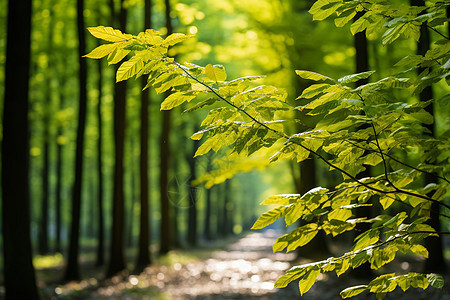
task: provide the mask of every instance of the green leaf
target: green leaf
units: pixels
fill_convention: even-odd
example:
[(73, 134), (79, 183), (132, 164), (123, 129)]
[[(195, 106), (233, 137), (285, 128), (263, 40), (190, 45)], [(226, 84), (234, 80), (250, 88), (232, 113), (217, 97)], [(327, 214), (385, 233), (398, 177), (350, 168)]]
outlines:
[(420, 255), (426, 258), (428, 258), (428, 250), (423, 246), (419, 244), (415, 244), (410, 248), (411, 252), (416, 253), (414, 254)]
[(165, 45), (172, 46), (174, 45), (190, 38), (191, 37), (181, 33), (173, 33), (166, 38), (163, 43)]
[(354, 251), (363, 249), (378, 242), (379, 238), (379, 231), (375, 229), (370, 229), (356, 237), (355, 240), (356, 242), (352, 249)]
[(282, 288), (286, 287), (289, 283), (303, 276), (304, 272), (300, 271), (302, 272), (294, 272), (283, 275), (277, 279), (274, 285), (275, 288)]
[(219, 65), (214, 65), (208, 64), (205, 68), (204, 70), (206, 75), (208, 79), (215, 82), (220, 81), (225, 81), (227, 77), (227, 75), (223, 66)]
[(356, 82), (359, 80), (368, 78), (369, 77), (377, 71), (368, 71), (366, 72), (365, 72), (349, 75), (343, 77), (338, 79), (338, 82), (341, 84), (345, 84), (349, 83)]
[(183, 111), (185, 113), (193, 111), (199, 109), (203, 107), (212, 105), (213, 104), (217, 101), (217, 98), (215, 97), (211, 97), (213, 98), (209, 98), (206, 100), (202, 101)]
[(334, 21), (336, 26), (338, 27), (342, 27), (346, 24), (351, 20), (353, 19), (356, 14), (356, 11), (352, 9), (349, 9), (340, 14), (339, 15)]
[(272, 204), (281, 205), (286, 205), (290, 204), (293, 200), (298, 199), (300, 199), (301, 195), (299, 194), (281, 194), (277, 195), (271, 196), (270, 197), (264, 200), (261, 204), (262, 205), (274, 205)]
[(347, 271), (350, 266), (350, 259), (348, 258), (339, 260), (335, 263), (335, 267), (336, 275), (339, 276)]
[(117, 48), (115, 50), (108, 55), (108, 64), (115, 64), (121, 61), (132, 51), (128, 50), (125, 50)]
[(320, 274), (320, 269), (315, 269), (308, 271), (303, 278), (299, 281), (299, 286), (301, 296), (302, 295), (308, 291), (312, 286), (317, 278)]
[(391, 273), (389, 274), (384, 274), (372, 280), (368, 285), (368, 287), (372, 293), (385, 293), (394, 290), (397, 284), (394, 280), (389, 280), (395, 276), (395, 273)]
[(313, 20), (323, 20), (332, 14), (342, 5), (342, 1), (338, 0), (319, 0), (314, 3), (309, 11), (309, 13), (313, 15)]
[(388, 208), (393, 204), (395, 200), (392, 196), (388, 195), (383, 195), (385, 196), (380, 197), (380, 204), (382, 205), (383, 209), (387, 209)]
[(352, 34), (355, 35), (355, 34), (364, 30), (370, 25), (370, 23), (366, 17), (364, 16), (361, 17), (353, 23), (352, 24), (350, 28)]
[(324, 75), (317, 73), (309, 71), (300, 70), (296, 70), (295, 73), (302, 78), (316, 81), (329, 80), (334, 81), (333, 79)]
[(329, 221), (324, 221), (322, 227), (326, 234), (331, 234), (334, 236), (336, 236), (346, 231), (351, 230), (355, 227), (355, 224), (353, 223), (342, 221), (336, 220), (333, 220)]
[(287, 247), (286, 251), (289, 252), (294, 250), (299, 247), (303, 246), (310, 242), (317, 234), (319, 229), (318, 225), (314, 223), (310, 223), (293, 230), (289, 233), (279, 237), (273, 245), (273, 252), (276, 252), (284, 250)]
[(129, 40), (130, 36), (131, 35), (126, 35), (121, 32), (120, 30), (114, 29), (111, 27), (97, 26), (99, 27), (89, 27), (88, 30), (94, 37), (105, 40), (111, 42), (123, 42)]
[(189, 101), (196, 97), (195, 95), (190, 94), (186, 94), (179, 92), (175, 92), (177, 93), (173, 93), (166, 98), (161, 104), (161, 110), (169, 110), (173, 108), (178, 106), (187, 101)]
[(351, 217), (352, 215), (352, 214), (351, 210), (345, 209), (333, 209), (327, 216), (329, 221), (334, 220), (345, 221)]
[(426, 275), (427, 279), (431, 286), (435, 287), (436, 288), (442, 288), (444, 285), (444, 280), (442, 276), (442, 275), (432, 273)]
[(368, 289), (368, 285), (357, 285), (359, 286), (355, 286), (347, 288), (341, 291), (340, 294), (342, 298), (347, 298), (355, 296), (359, 294)]
[(254, 224), (251, 229), (261, 229), (271, 224), (280, 218), (284, 216), (287, 208), (286, 206), (282, 206), (271, 210), (262, 214)]
[(104, 57), (108, 55), (114, 51), (121, 44), (114, 43), (112, 44), (107, 44), (101, 45), (92, 50), (90, 53), (83, 56), (84, 57), (95, 59), (99, 59)]
[(144, 57), (141, 55), (135, 55), (129, 60), (121, 64), (117, 71), (116, 76), (116, 82), (118, 82), (129, 79), (131, 77), (132, 77), (138, 73), (140, 69), (142, 69), (144, 64), (143, 59)]

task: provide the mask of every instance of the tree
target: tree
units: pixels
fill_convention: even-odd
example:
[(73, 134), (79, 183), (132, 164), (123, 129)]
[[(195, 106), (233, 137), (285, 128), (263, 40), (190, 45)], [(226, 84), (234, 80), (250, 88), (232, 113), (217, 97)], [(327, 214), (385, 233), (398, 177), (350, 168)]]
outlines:
[[(39, 253), (43, 255), (49, 252), (48, 238), (49, 224), (49, 207), (50, 187), (50, 183), (49, 179), (50, 175), (50, 138), (51, 94), (51, 86), (52, 76), (47, 72), (46, 84), (45, 88), (44, 97), (43, 126), (42, 146), (43, 152), (43, 166), (41, 171), (42, 185), (41, 213), (38, 249)], [(50, 21), (48, 31), (48, 49), (53, 49), (54, 26), (53, 19), (54, 11), (53, 13), (52, 3), (50, 3)]]
[[(141, 92), (141, 112), (140, 119), (141, 123), (140, 136), (140, 206), (139, 240), (138, 249), (138, 256), (136, 266), (136, 270), (141, 271), (152, 262), (149, 250), (150, 242), (150, 234), (149, 201), (149, 194), (148, 187), (149, 183), (148, 170), (148, 162), (149, 152), (148, 154), (149, 124), (149, 93), (147, 88)], [(145, 28), (151, 28), (152, 0), (145, 0), (144, 17)], [(144, 88), (147, 83), (144, 77), (142, 80), (142, 88)]]
[(79, 259), (79, 239), (81, 208), (82, 186), (83, 163), (84, 139), (86, 123), (87, 99), (87, 64), (83, 56), (86, 51), (85, 26), (84, 17), (84, 0), (77, 0), (77, 18), (78, 40), (78, 55), (79, 71), (78, 75), (79, 83), (79, 100), (78, 123), (75, 156), (75, 176), (72, 195), (72, 218), (68, 254), (67, 263), (64, 280), (75, 280), (80, 279), (79, 266), (78, 257)]
[(98, 128), (97, 151), (97, 169), (98, 191), (97, 199), (98, 219), (97, 218), (98, 226), (98, 238), (97, 252), (96, 265), (100, 266), (104, 264), (104, 223), (103, 202), (104, 196), (103, 189), (103, 157), (102, 153), (103, 135), (102, 107), (103, 85), (103, 67), (100, 60), (97, 65), (98, 77), (98, 86), (97, 84), (98, 91), (97, 116)]
[(196, 246), (197, 244), (197, 187), (193, 185), (192, 181), (197, 180), (197, 159), (193, 158), (199, 146), (199, 141), (193, 141), (192, 153), (187, 154), (186, 159), (188, 163), (189, 167), (189, 173), (188, 182), (189, 180), (188, 189), (188, 197), (189, 201), (188, 210), (188, 235), (187, 239), (188, 243), (192, 246)]
[(30, 41), (32, 0), (23, 1), (8, 1), (8, 10), (6, 52), (4, 106), (3, 119), (2, 160), (2, 222), (5, 299), (39, 299), (32, 260), (32, 253), (30, 235), (29, 165), (29, 121), (28, 117), (29, 99)]
[[(159, 252), (162, 254), (167, 254), (171, 247), (170, 244), (172, 240), (171, 232), (169, 196), (169, 173), (171, 150), (169, 137), (171, 125), (171, 112), (165, 109), (162, 116), (162, 128), (160, 146), (160, 198), (161, 212), (160, 235), (160, 248)], [(170, 13), (171, 11), (171, 5), (170, 0), (165, 0), (165, 17), (167, 34), (171, 36), (173, 29)]]
[[(107, 272), (107, 276), (111, 276), (125, 269), (126, 268), (124, 254), (124, 166), (124, 154), (126, 115), (126, 81), (115, 85), (114, 96), (114, 150), (115, 148), (114, 165), (113, 210), (110, 252), (109, 262)], [(123, 4), (124, 0), (121, 0), (119, 19), (120, 28), (125, 31), (127, 20), (127, 11)], [(128, 54), (129, 50), (120, 50), (116, 57), (117, 62), (121, 61), (124, 57)]]
[[(449, 233), (439, 232), (425, 222), (430, 218), (431, 203), (450, 209), (443, 200), (449, 184), (449, 141), (445, 136), (432, 138), (424, 134), (424, 125), (433, 123), (433, 117), (425, 109), (428, 103), (409, 101), (413, 94), (419, 93), (426, 87), (450, 75), (448, 38), (441, 33), (441, 38), (425, 56), (406, 56), (398, 65), (407, 69), (428, 68), (416, 78), (404, 71), (355, 88), (353, 83), (371, 76), (373, 71), (351, 74), (337, 79), (310, 71), (296, 70), (298, 77), (314, 82), (302, 92), (301, 99), (309, 99), (305, 105), (293, 106), (286, 103), (287, 94), (275, 86), (257, 85), (253, 81), (261, 77), (249, 76), (228, 81), (224, 66), (209, 64), (203, 67), (189, 63), (180, 64), (167, 54), (168, 48), (190, 37), (176, 32), (163, 39), (158, 31), (149, 30), (136, 36), (124, 34), (111, 28), (96, 27), (104, 32), (112, 32), (122, 40), (113, 47), (134, 49), (134, 55), (118, 68), (118, 81), (148, 74), (148, 86), (153, 86), (159, 94), (171, 89), (172, 93), (161, 104), (161, 109), (168, 110), (190, 101), (200, 94), (209, 94), (210, 98), (191, 105), (190, 110), (221, 103), (222, 107), (211, 107), (203, 122), (204, 128), (190, 137), (195, 140), (204, 139), (195, 156), (225, 148), (243, 156), (269, 148), (276, 153), (269, 158), (272, 163), (285, 159), (306, 160), (311, 154), (324, 164), (342, 175), (340, 182), (333, 188), (316, 187), (303, 194), (286, 194), (271, 196), (261, 204), (279, 205), (260, 216), (252, 228), (260, 229), (283, 217), (288, 226), (301, 218), (306, 224), (278, 238), (273, 247), (274, 251), (291, 251), (308, 243), (321, 231), (334, 236), (353, 230), (358, 223), (369, 223), (371, 228), (356, 237), (352, 249), (341, 256), (291, 268), (275, 282), (275, 287), (282, 287), (299, 278), (300, 294), (307, 292), (321, 273), (334, 271), (339, 275), (366, 262), (374, 269), (379, 269), (393, 260), (398, 253), (412, 252), (426, 257), (429, 251), (421, 244), (427, 238)], [(353, 34), (366, 30), (367, 34), (383, 33), (382, 42), (387, 45), (402, 36), (420, 39), (420, 24), (425, 22), (434, 29), (445, 22), (446, 4), (442, 2), (429, 3), (427, 15), (419, 15), (425, 7), (396, 6), (378, 1), (350, 2), (319, 0), (309, 9), (315, 20), (322, 20), (336, 13), (335, 24), (343, 27), (361, 10), (366, 11), (350, 28)], [(410, 287), (443, 287), (443, 280), (441, 275), (410, 272), (406, 274), (382, 274), (366, 285), (347, 288), (340, 293), (343, 298), (351, 297), (365, 291), (374, 292), (379, 300), (399, 286), (405, 291)], [(289, 134), (285, 131), (285, 123), (303, 121), (288, 119), (299, 109), (317, 117), (312, 131)], [(383, 213), (373, 218), (352, 218), (355, 209), (378, 204), (384, 208)], [(421, 154), (416, 165), (398, 158), (403, 153), (411, 155), (408, 151), (412, 146)], [(438, 184), (424, 186), (418, 184), (420, 178), (434, 171), (440, 180)], [(367, 165), (377, 167), (378, 173), (365, 178), (357, 178)], [(395, 204), (402, 209), (393, 216), (387, 209)], [(103, 50), (101, 58), (114, 51), (109, 43)], [(94, 49), (89, 56), (97, 59), (100, 49)]]
[[(429, 252), (429, 255), (425, 264), (424, 272), (445, 272), (447, 268), (443, 253), (443, 242), (440, 236), (432, 237), (425, 240), (425, 245)], [(430, 50), (430, 34), (426, 23), (422, 23), (420, 26), (420, 37), (417, 43), (417, 54), (423, 56)], [(436, 231), (441, 232), (441, 226), (439, 218), (441, 213), (441, 206), (433, 202), (430, 209), (430, 219), (428, 222)], [(434, 98), (432, 86), (431, 85), (424, 88), (419, 94), (419, 100), (425, 103), (429, 100)], [(425, 184), (433, 184), (437, 183), (436, 174), (425, 174)], [(429, 132), (430, 137), (435, 136), (435, 123), (424, 126)], [(411, 6), (424, 7), (426, 3), (422, 0), (411, 0)], [(434, 115), (434, 104), (430, 103), (425, 109), (429, 114)], [(427, 70), (422, 67), (417, 69), (418, 75)], [(426, 13), (426, 11), (422, 11), (422, 15)]]
[[(57, 177), (55, 194), (56, 210), (56, 222), (55, 226), (56, 228), (56, 232), (55, 251), (60, 253), (62, 252), (61, 241), (62, 218), (61, 217), (63, 194), (62, 190), (63, 182), (63, 169), (65, 154), (64, 156), (63, 120), (58, 119), (57, 132), (57, 136), (56, 163), (56, 177)], [(61, 88), (59, 92), (59, 111), (62, 112), (65, 107), (65, 99), (64, 88)], [(67, 79), (66, 72), (63, 68), (59, 77), (60, 78), (61, 86), (65, 88), (66, 77)]]

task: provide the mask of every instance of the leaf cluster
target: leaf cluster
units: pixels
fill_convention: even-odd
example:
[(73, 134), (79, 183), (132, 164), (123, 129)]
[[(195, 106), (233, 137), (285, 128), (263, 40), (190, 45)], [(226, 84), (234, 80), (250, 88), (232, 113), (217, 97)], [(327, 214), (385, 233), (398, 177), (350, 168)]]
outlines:
[[(301, 294), (309, 290), (321, 272), (335, 271), (338, 276), (351, 268), (356, 268), (367, 262), (375, 270), (394, 260), (397, 253), (413, 253), (427, 257), (429, 251), (421, 244), (425, 238), (441, 234), (425, 223), (430, 217), (431, 203), (450, 208), (444, 201), (448, 188), (450, 135), (431, 137), (426, 126), (434, 123), (433, 116), (425, 109), (435, 100), (416, 102), (409, 100), (426, 87), (449, 77), (450, 42), (444, 35), (425, 56), (415, 55), (406, 57), (397, 64), (406, 71), (355, 88), (354, 82), (371, 77), (374, 71), (348, 75), (337, 79), (306, 70), (297, 70), (296, 75), (313, 83), (297, 98), (302, 105), (292, 106), (286, 100), (288, 96), (285, 91), (274, 86), (255, 84), (262, 76), (252, 76), (229, 80), (224, 66), (208, 64), (204, 67), (189, 63), (181, 64), (168, 55), (168, 48), (189, 38), (187, 35), (176, 33), (164, 38), (156, 31), (151, 29), (134, 36), (109, 27), (88, 28), (92, 35), (109, 43), (100, 46), (85, 56), (91, 58), (106, 58), (110, 64), (121, 63), (117, 71), (116, 81), (148, 75), (147, 88), (151, 86), (159, 93), (171, 91), (161, 104), (161, 110), (171, 109), (198, 98), (202, 99), (185, 110), (188, 112), (207, 107), (208, 113), (202, 122), (202, 129), (192, 135), (191, 139), (204, 140), (195, 155), (201, 155), (224, 148), (232, 155), (247, 157), (256, 153), (273, 153), (267, 162), (289, 159), (301, 162), (313, 155), (332, 170), (337, 170), (342, 176), (341, 182), (333, 188), (317, 187), (304, 194), (286, 194), (269, 197), (262, 204), (276, 206), (260, 216), (252, 228), (262, 228), (281, 218), (289, 225), (302, 218), (304, 225), (278, 238), (273, 247), (274, 251), (292, 251), (307, 244), (322, 230), (329, 235), (336, 236), (354, 229), (358, 223), (369, 223), (371, 228), (355, 238), (352, 249), (340, 257), (331, 257), (326, 260), (292, 268), (275, 283), (278, 288), (298, 279)], [(442, 24), (447, 3), (434, 1), (427, 7), (394, 6), (386, 1), (366, 1), (318, 0), (310, 9), (314, 19), (322, 20), (335, 14), (336, 26), (343, 26), (361, 12), (361, 17), (350, 26), (353, 34), (365, 30), (369, 37), (383, 33), (383, 43), (391, 43), (401, 36), (418, 39), (423, 24), (432, 28)], [(366, 285), (348, 288), (341, 292), (342, 298), (350, 297), (367, 290), (381, 298), (399, 286), (404, 290), (410, 287), (442, 287), (442, 277), (435, 274), (383, 274)], [(373, 218), (355, 218), (355, 208), (380, 204), (385, 212)], [(301, 116), (313, 117), (313, 121), (305, 131), (288, 134), (288, 123), (304, 123)], [(418, 183), (425, 174), (433, 174), (439, 180), (423, 187)], [(369, 166), (375, 166), (379, 172), (367, 178), (357, 176)], [(411, 152), (419, 153), (418, 162), (413, 164), (406, 159)], [(423, 69), (419, 76), (413, 76), (411, 70)], [(209, 185), (215, 181), (210, 178), (205, 180)]]

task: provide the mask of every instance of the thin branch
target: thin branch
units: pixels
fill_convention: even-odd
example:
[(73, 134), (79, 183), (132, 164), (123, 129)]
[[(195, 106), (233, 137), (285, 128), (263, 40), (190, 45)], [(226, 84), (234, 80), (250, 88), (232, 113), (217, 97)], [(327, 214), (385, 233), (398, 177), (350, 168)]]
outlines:
[(427, 24), (426, 27), (427, 25), (427, 29), (428, 28), (435, 32), (444, 38), (448, 40), (450, 39), (450, 38), (446, 36), (440, 32), (436, 29), (432, 27)]
[(287, 140), (286, 143), (290, 142), (299, 146), (305, 150), (311, 153), (317, 157), (325, 163), (332, 168), (337, 170), (359, 184), (373, 191), (383, 194), (400, 193), (420, 198), (429, 201), (436, 203), (450, 209), (450, 206), (440, 201), (431, 198), (425, 195), (418, 194), (403, 190), (397, 189), (392, 190), (394, 191), (387, 191), (376, 188), (369, 185), (365, 183), (358, 179), (342, 168), (335, 165), (328, 160), (322, 155), (318, 152), (311, 149), (296, 141), (291, 141), (289, 136), (274, 129), (259, 121), (253, 116), (243, 109), (237, 106), (233, 103), (222, 96), (213, 88), (202, 81), (198, 79), (185, 69), (182, 65), (175, 61), (170, 62), (179, 68), (190, 78), (203, 86), (213, 93), (218, 98), (245, 115), (249, 118), (254, 122), (265, 128), (270, 131)]
[(376, 145), (379, 151), (379, 153), (381, 156), (384, 168), (384, 172), (386, 181), (396, 190), (398, 190), (398, 189), (390, 180), (388, 176), (388, 170), (386, 160), (384, 156), (383, 152), (379, 143), (378, 137), (378, 133), (376, 131), (375, 126), (373, 122), (371, 122), (371, 126), (373, 130), (375, 138)]

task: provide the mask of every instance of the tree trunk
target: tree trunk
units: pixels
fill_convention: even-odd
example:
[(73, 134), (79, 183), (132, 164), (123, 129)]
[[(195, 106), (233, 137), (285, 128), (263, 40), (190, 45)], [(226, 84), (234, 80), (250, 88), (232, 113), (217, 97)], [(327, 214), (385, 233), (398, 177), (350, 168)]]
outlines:
[[(49, 198), (50, 194), (49, 189), (49, 171), (50, 159), (49, 154), (50, 132), (50, 117), (51, 113), (50, 109), (51, 103), (51, 84), (52, 76), (47, 73), (46, 83), (44, 95), (43, 122), (43, 135), (42, 139), (43, 157), (43, 164), (41, 176), (42, 180), (41, 218), (38, 239), (38, 252), (42, 255), (49, 253), (48, 237), (49, 223), (48, 225), (49, 213)], [(49, 16), (50, 22), (48, 28), (48, 49), (52, 49), (53, 39), (54, 34), (53, 33), (54, 23), (52, 3), (50, 3), (50, 12)]]
[[(140, 138), (140, 216), (139, 231), (138, 256), (136, 266), (136, 271), (140, 272), (148, 265), (151, 263), (151, 257), (149, 249), (150, 243), (150, 232), (149, 199), (149, 188), (148, 161), (149, 155), (148, 151), (149, 129), (149, 89), (146, 89), (141, 92), (141, 112), (140, 119), (141, 123)], [(144, 29), (149, 29), (151, 26), (152, 0), (145, 0), (144, 19)], [(141, 82), (142, 88), (146, 86), (147, 81), (145, 77), (142, 77)]]
[[(115, 155), (114, 176), (113, 199), (113, 207), (112, 226), (110, 250), (110, 258), (107, 272), (107, 276), (111, 276), (125, 269), (124, 246), (124, 159), (125, 130), (126, 116), (126, 80), (115, 84), (114, 103), (114, 139)], [(122, 32), (126, 32), (127, 12), (123, 5), (124, 0), (121, 0), (121, 6), (119, 18), (119, 27)]]
[[(62, 228), (61, 213), (62, 195), (63, 175), (64, 153), (64, 141), (60, 141), (58, 138), (63, 136), (63, 124), (62, 122), (58, 124), (57, 133), (56, 165), (56, 196), (56, 213), (56, 225), (55, 223), (56, 234), (55, 232), (56, 238), (55, 251), (60, 253), (62, 252), (61, 241), (61, 232)], [(59, 92), (59, 111), (63, 110), (65, 106), (65, 101), (64, 88), (61, 88)], [(61, 86), (65, 86), (66, 79), (66, 75), (65, 70), (62, 70), (60, 77), (61, 78), (60, 83)]]
[(98, 188), (97, 201), (98, 217), (97, 221), (98, 227), (98, 232), (97, 241), (98, 239), (96, 258), (96, 265), (101, 267), (104, 263), (104, 225), (103, 202), (103, 166), (102, 151), (103, 133), (102, 126), (103, 128), (102, 113), (102, 102), (103, 90), (102, 86), (103, 76), (103, 71), (102, 62), (98, 60), (97, 64), (98, 76), (98, 81), (97, 85), (98, 91), (97, 116), (98, 128), (97, 153), (97, 174)]
[[(211, 223), (212, 206), (211, 191), (212, 187), (208, 189), (206, 189), (206, 195), (205, 199), (206, 201), (205, 210), (204, 235), (206, 240), (212, 240)], [(210, 172), (211, 170), (211, 162), (212, 158), (207, 156), (207, 160), (208, 159), (206, 172)]]
[[(46, 88), (44, 108), (43, 125), (43, 165), (41, 174), (42, 182), (41, 214), (40, 225), (38, 237), (38, 250), (39, 254), (44, 255), (49, 253), (48, 238), (48, 228), (49, 206), (49, 119), (50, 111), (49, 113), (50, 97), (50, 88), (48, 85)], [(50, 81), (52, 79), (48, 78), (46, 79)], [(50, 85), (49, 82), (46, 84)]]
[[(367, 44), (366, 31), (357, 33), (354, 37), (355, 57), (356, 68), (355, 72), (358, 73), (369, 71), (368, 48)], [(373, 272), (370, 267), (370, 264), (365, 263), (358, 268), (352, 271), (352, 275), (356, 277), (361, 277), (368, 278), (372, 276)], [(357, 208), (355, 214), (357, 218), (365, 217), (370, 218), (370, 207), (361, 207)], [(369, 230), (371, 226), (366, 223), (360, 223), (356, 225), (355, 230), (358, 233), (363, 232)], [(370, 177), (370, 170), (368, 166), (364, 171), (359, 173), (357, 176), (359, 178)], [(361, 79), (356, 82), (356, 86), (360, 86), (368, 83), (368, 79)], [(358, 12), (354, 19), (355, 21), (359, 19), (364, 13), (362, 12)]]
[(196, 246), (197, 244), (197, 187), (192, 185), (191, 182), (197, 178), (196, 171), (197, 160), (194, 157), (195, 154), (199, 146), (199, 141), (194, 139), (193, 144), (192, 152), (187, 158), (190, 172), (188, 180), (188, 190), (189, 188), (188, 194), (189, 198), (188, 219), (188, 243), (192, 246)]
[(79, 106), (78, 125), (76, 142), (75, 165), (75, 180), (73, 188), (72, 207), (71, 213), (72, 219), (68, 255), (68, 262), (64, 278), (67, 280), (76, 280), (80, 279), (78, 256), (79, 258), (79, 241), (80, 223), (81, 207), (82, 185), (83, 163), (84, 137), (85, 133), (87, 102), (87, 66), (86, 61), (82, 56), (86, 53), (85, 30), (85, 26), (83, 13), (84, 9), (84, 0), (77, 0), (77, 17), (78, 39), (79, 43), (78, 47), (79, 67)]
[(5, 83), (3, 121), (2, 164), (1, 172), (2, 176), (2, 222), (3, 244), (3, 264), (5, 295), (5, 300), (24, 299), (39, 299), (32, 260), (32, 253), (30, 235), (29, 165), (29, 125), (28, 114), (29, 102), (28, 98), (29, 84), (31, 16), (32, 5), (31, 0), (8, 1), (7, 39), (6, 46)]
[(223, 232), (224, 236), (230, 235), (233, 234), (234, 219), (233, 218), (234, 208), (234, 204), (231, 199), (232, 188), (231, 185), (231, 181), (230, 179), (225, 181), (224, 185), (223, 202), (223, 209), (224, 219)]
[[(160, 236), (160, 248), (159, 252), (162, 254), (167, 254), (171, 247), (170, 243), (172, 239), (171, 235), (170, 220), (170, 210), (168, 190), (169, 186), (168, 178), (168, 174), (170, 163), (170, 142), (169, 138), (171, 121), (171, 111), (163, 111), (162, 122), (162, 129), (160, 147), (160, 189), (161, 213)], [(165, 0), (165, 15), (167, 32), (167, 36), (173, 33), (172, 23), (170, 15), (171, 9), (170, 0)], [(169, 96), (169, 93), (164, 93), (165, 97)]]
[[(429, 256), (425, 262), (424, 272), (428, 273), (433, 272), (445, 272), (447, 268), (443, 253), (443, 244), (441, 236), (436, 237), (428, 237), (425, 241), (425, 245), (429, 253)], [(426, 24), (422, 24), (420, 31), (420, 37), (417, 46), (417, 54), (423, 57), (430, 48), (430, 35)], [(437, 232), (441, 232), (441, 226), (439, 218), (441, 205), (432, 202), (431, 208), (430, 219), (427, 223), (433, 227)], [(419, 94), (419, 101), (427, 101), (433, 99), (433, 93), (432, 86), (428, 86)], [(437, 182), (437, 177), (433, 174), (425, 174), (425, 185)], [(411, 0), (411, 6), (425, 6), (425, 2), (422, 0)], [(431, 137), (435, 135), (435, 123), (425, 126), (430, 132)], [(429, 113), (434, 116), (434, 107), (432, 102), (424, 109)], [(418, 71), (419, 74), (423, 72), (425, 68), (419, 68)]]

